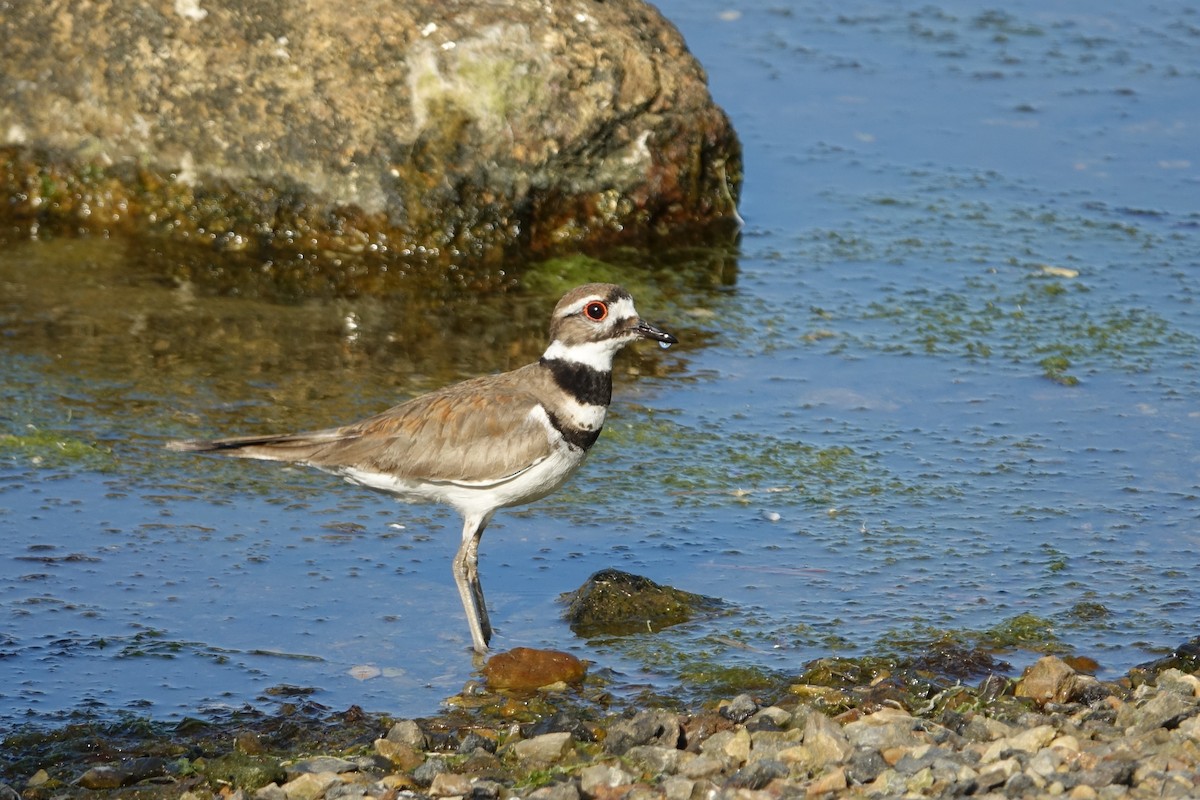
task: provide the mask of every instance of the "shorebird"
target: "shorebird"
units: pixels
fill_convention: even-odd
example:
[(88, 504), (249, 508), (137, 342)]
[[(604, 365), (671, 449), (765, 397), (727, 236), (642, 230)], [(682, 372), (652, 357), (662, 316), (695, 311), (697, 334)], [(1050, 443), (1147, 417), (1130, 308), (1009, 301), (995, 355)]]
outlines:
[(612, 359), (625, 345), (644, 338), (668, 346), (677, 342), (676, 337), (640, 319), (630, 293), (617, 285), (594, 283), (571, 289), (557, 304), (550, 318), (550, 343), (538, 361), (508, 372), (470, 379), (415, 398), (372, 417), (345, 426), (299, 433), (169, 442), (168, 449), (303, 464), (338, 475), (350, 482), (389, 493), (406, 502), (435, 502), (453, 507), (463, 518), (462, 540), (453, 562), (453, 574), (467, 618), (474, 650), (486, 654), (492, 633), (478, 571), (478, 550), (482, 534), (497, 509), (530, 503), (556, 490), (580, 467), (600, 433), (612, 397)]

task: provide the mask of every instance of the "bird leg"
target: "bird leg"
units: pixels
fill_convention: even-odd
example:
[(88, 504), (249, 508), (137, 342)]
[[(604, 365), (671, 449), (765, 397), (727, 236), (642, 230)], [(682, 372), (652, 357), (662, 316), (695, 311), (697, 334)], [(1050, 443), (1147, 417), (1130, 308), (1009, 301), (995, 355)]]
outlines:
[(465, 515), (461, 544), (453, 561), (453, 573), (470, 629), (474, 649), (483, 655), (487, 652), (492, 630), (478, 573), (478, 549), (482, 534), (491, 517), (487, 515)]

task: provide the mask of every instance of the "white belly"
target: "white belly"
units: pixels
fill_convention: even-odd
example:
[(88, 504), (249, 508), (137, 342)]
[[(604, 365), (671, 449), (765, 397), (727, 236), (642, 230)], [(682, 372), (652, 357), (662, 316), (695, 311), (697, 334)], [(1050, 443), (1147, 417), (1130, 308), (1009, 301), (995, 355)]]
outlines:
[(337, 471), (348, 481), (392, 494), (406, 502), (425, 502), (449, 505), (464, 515), (487, 513), (498, 508), (520, 505), (542, 498), (562, 485), (584, 461), (586, 452), (564, 446), (557, 447), (550, 456), (519, 472), (496, 481), (413, 481), (381, 473), (351, 468)]

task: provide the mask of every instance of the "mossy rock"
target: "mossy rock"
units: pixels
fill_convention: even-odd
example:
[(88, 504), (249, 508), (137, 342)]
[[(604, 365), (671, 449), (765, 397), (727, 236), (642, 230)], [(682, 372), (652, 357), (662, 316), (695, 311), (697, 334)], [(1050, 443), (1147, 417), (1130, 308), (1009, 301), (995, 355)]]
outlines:
[(564, 616), (573, 631), (581, 637), (618, 636), (655, 631), (721, 610), (724, 604), (720, 600), (658, 584), (647, 578), (614, 569), (605, 569), (594, 574), (576, 591), (565, 596), (568, 606)]
[(282, 784), (287, 777), (279, 759), (270, 756), (233, 752), (210, 759), (205, 759), (202, 764), (194, 764), (197, 770), (214, 786), (226, 784), (245, 790), (255, 790), (273, 782)]

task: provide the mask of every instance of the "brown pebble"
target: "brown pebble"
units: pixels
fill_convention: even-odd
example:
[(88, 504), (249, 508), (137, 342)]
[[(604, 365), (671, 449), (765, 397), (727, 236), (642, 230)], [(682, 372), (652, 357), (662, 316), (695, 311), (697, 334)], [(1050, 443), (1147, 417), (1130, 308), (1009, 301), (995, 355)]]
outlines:
[(1062, 660), (1054, 656), (1047, 656), (1040, 659), (1027, 670), (1015, 688), (1014, 692), (1015, 696), (1029, 698), (1040, 704), (1053, 703), (1066, 703), (1073, 699), (1078, 687), (1075, 670)]
[(262, 743), (260, 738), (256, 733), (249, 731), (241, 731), (236, 734), (234, 738), (234, 746), (236, 751), (249, 755), (260, 755), (265, 752), (265, 748)]
[(424, 754), (405, 743), (397, 742), (385, 738), (376, 740), (374, 744), (376, 752), (381, 756), (387, 759), (404, 771), (411, 771), (424, 762), (425, 758)]
[(574, 683), (581, 681), (587, 669), (581, 660), (570, 654), (558, 651), (519, 647), (492, 656), (482, 670), (489, 689), (534, 689), (559, 682)]

